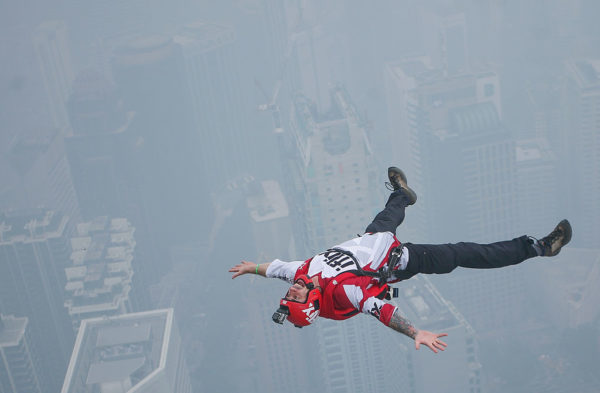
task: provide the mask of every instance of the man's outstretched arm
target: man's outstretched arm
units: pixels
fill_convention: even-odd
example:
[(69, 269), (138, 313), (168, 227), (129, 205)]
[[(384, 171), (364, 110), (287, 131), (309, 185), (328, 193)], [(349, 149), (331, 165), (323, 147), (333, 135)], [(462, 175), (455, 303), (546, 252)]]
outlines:
[(270, 278), (278, 278), (290, 283), (293, 283), (297, 270), (305, 261), (297, 261), (287, 262), (276, 259), (271, 262), (258, 264), (248, 261), (243, 261), (239, 264), (229, 269), (229, 272), (234, 273), (232, 279), (244, 274), (255, 274)]
[(398, 308), (397, 307), (392, 316), (388, 325), (391, 328), (415, 340), (415, 348), (419, 349), (420, 345), (423, 344), (430, 348), (433, 352), (437, 353), (440, 350), (444, 350), (447, 345), (446, 343), (440, 340), (440, 338), (448, 335), (445, 333), (438, 334), (423, 330), (418, 330), (406, 319), (401, 316)]
[(241, 263), (229, 269), (229, 272), (234, 273), (232, 279), (244, 274), (257, 274), (266, 277), (266, 272), (271, 262), (258, 264), (248, 261), (242, 261)]

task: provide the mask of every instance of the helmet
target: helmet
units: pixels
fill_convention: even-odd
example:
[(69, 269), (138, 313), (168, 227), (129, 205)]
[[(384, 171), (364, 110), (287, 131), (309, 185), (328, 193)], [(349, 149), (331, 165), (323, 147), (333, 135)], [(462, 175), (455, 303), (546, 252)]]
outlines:
[(319, 315), (320, 303), (322, 299), (321, 288), (315, 286), (310, 278), (306, 275), (300, 275), (295, 282), (302, 281), (309, 290), (306, 300), (302, 302), (282, 298), (278, 310), (274, 313), (272, 318), (274, 322), (281, 324), (287, 319), (297, 327), (301, 328), (301, 327), (310, 325)]

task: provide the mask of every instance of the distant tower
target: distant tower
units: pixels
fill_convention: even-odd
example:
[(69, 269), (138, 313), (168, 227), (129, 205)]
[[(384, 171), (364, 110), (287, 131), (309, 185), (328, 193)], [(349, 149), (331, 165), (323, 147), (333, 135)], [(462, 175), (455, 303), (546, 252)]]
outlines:
[[(134, 274), (133, 265), (135, 244), (134, 235), (135, 228), (124, 218), (110, 220), (106, 217), (99, 217), (90, 222), (78, 224), (76, 236), (71, 239), (72, 252), (71, 259), (73, 265), (65, 269), (67, 279), (65, 304), (72, 319), (74, 328), (78, 329), (81, 320), (95, 317), (120, 315), (136, 310), (136, 299), (133, 298), (132, 281)], [(142, 281), (138, 285), (145, 285)]]
[[(315, 331), (300, 334), (289, 326), (280, 326), (272, 322), (271, 316), (278, 306), (278, 300), (282, 295), (282, 287), (259, 280), (252, 280), (249, 286), (244, 288), (243, 305), (244, 313), (243, 320), (250, 326), (254, 326), (248, 340), (240, 340), (238, 346), (241, 356), (237, 365), (243, 374), (239, 390), (246, 386), (251, 386), (255, 389), (250, 391), (278, 391), (281, 387), (281, 377), (285, 376), (287, 390), (294, 392), (307, 391), (311, 389), (311, 382), (301, 376), (311, 374), (315, 365), (310, 362), (316, 352), (309, 348), (310, 338), (315, 339)], [(270, 180), (250, 183), (247, 192), (246, 205), (250, 214), (252, 239), (260, 253), (257, 263), (269, 262), (276, 258), (287, 260), (293, 253), (293, 242), (288, 204), (277, 182)], [(247, 367), (246, 359), (254, 359), (252, 366)], [(294, 357), (287, 356), (286, 353), (295, 353)], [(263, 301), (270, 298), (273, 301)]]
[(597, 241), (600, 236), (600, 205), (597, 200), (600, 193), (600, 177), (598, 169), (600, 165), (600, 59), (569, 60), (566, 64), (567, 76), (564, 93), (565, 101), (563, 105), (566, 123), (560, 137), (556, 142), (564, 147), (556, 150), (563, 156), (570, 157), (569, 162), (565, 162), (560, 175), (568, 184), (565, 194), (566, 202), (571, 208), (570, 214), (579, 234), (574, 239), (574, 244), (586, 247), (596, 247)]
[(163, 309), (104, 318), (96, 318), (83, 320), (79, 330), (61, 393), (90, 393), (101, 392), (124, 393), (128, 392), (151, 393), (159, 391), (163, 393), (188, 393), (192, 392), (181, 339), (174, 317), (174, 309)]
[(17, 318), (13, 316), (5, 316), (0, 314), (0, 392), (25, 393), (43, 393), (48, 392), (43, 385), (44, 381), (40, 373), (40, 367), (39, 360), (35, 352), (36, 347), (32, 342), (28, 319), (25, 317)]
[(291, 59), (294, 75), (297, 80), (296, 84), (293, 88), (302, 91), (307, 97), (313, 101), (317, 111), (325, 113), (333, 103), (330, 99), (330, 91), (332, 87), (347, 80), (349, 66), (344, 55), (345, 36), (331, 27), (337, 23), (344, 25), (345, 5), (343, 1), (333, 1), (320, 4), (300, 1), (287, 9), (291, 20), (289, 24), (291, 52)]
[(68, 104), (73, 132), (65, 140), (68, 161), (81, 212), (82, 220), (88, 222), (102, 216), (125, 217), (136, 229), (136, 253), (139, 257), (134, 261), (135, 281), (142, 285), (136, 285), (136, 292), (146, 289), (148, 285), (157, 282), (160, 276), (168, 266), (158, 249), (160, 230), (149, 221), (154, 211), (149, 210), (154, 197), (143, 189), (147, 177), (151, 177), (144, 168), (144, 161), (150, 154), (145, 143), (143, 130), (138, 130), (135, 125), (137, 114), (125, 111), (123, 99), (114, 85), (109, 82), (100, 72), (88, 69), (78, 75)]
[[(467, 39), (467, 26), (465, 13), (457, 10), (450, 6), (442, 6), (437, 5), (422, 5), (423, 8), (433, 8), (423, 10), (422, 14), (424, 19), (421, 24), (422, 28), (420, 32), (423, 41), (424, 51), (432, 57), (432, 62), (435, 67), (442, 69), (445, 75), (453, 75), (468, 72), (470, 68), (469, 61), (469, 55)], [(437, 27), (432, 29), (433, 26)]]
[(123, 108), (135, 114), (130, 127), (135, 136), (134, 144), (138, 157), (137, 163), (142, 166), (136, 172), (136, 181), (143, 196), (148, 222), (148, 228), (152, 231), (154, 239), (168, 239), (171, 245), (175, 242), (184, 243), (198, 238), (204, 227), (196, 224), (210, 216), (210, 212), (207, 193), (203, 191), (207, 185), (201, 150), (205, 144), (194, 122), (193, 103), (189, 87), (191, 83), (186, 71), (182, 50), (171, 36), (144, 36), (131, 39), (122, 39), (114, 50), (112, 61), (112, 71), (119, 93), (123, 100)]
[(40, 65), (48, 98), (48, 104), (56, 127), (61, 130), (66, 130), (69, 126), (69, 120), (66, 108), (66, 103), (71, 91), (71, 86), (75, 76), (71, 59), (68, 38), (67, 27), (64, 21), (46, 21), (38, 26), (34, 32), (33, 41)]
[(14, 171), (15, 179), (7, 188), (10, 196), (4, 207), (14, 209), (27, 209), (33, 206), (43, 206), (57, 211), (75, 221), (79, 219), (79, 207), (68, 161), (65, 154), (66, 150), (63, 135), (56, 128), (43, 131), (37, 130), (30, 132), (22, 132), (11, 141), (8, 152), (5, 156), (7, 165), (5, 169)]
[(515, 226), (515, 233), (529, 233), (538, 236), (552, 228), (562, 218), (565, 213), (564, 209), (558, 207), (561, 199), (554, 190), (554, 184), (558, 171), (559, 161), (547, 138), (539, 138), (516, 140), (516, 148), (517, 192), (516, 197), (518, 201), (517, 205), (518, 219)]
[[(506, 198), (513, 195), (510, 188), (501, 187), (507, 183), (508, 178), (488, 177), (493, 171), (502, 172), (504, 177), (513, 174), (514, 148), (510, 146), (509, 134), (501, 128), (502, 109), (500, 101), (500, 85), (497, 73), (489, 71), (471, 72), (447, 76), (442, 69), (431, 66), (429, 57), (414, 57), (386, 64), (385, 73), (391, 130), (389, 137), (393, 161), (406, 172), (411, 186), (419, 195), (419, 203), (412, 207), (401, 231), (410, 235), (411, 241), (432, 241), (440, 233), (446, 233), (446, 237), (438, 240), (449, 241), (448, 236), (473, 235), (470, 240), (475, 241), (484, 237), (496, 238), (512, 231), (510, 220), (498, 215), (502, 207), (496, 206), (492, 218), (489, 211), (484, 212), (491, 220), (483, 220), (478, 214), (488, 207), (477, 203), (480, 193), (486, 188), (490, 198)], [(459, 198), (447, 193), (451, 184), (453, 190), (461, 190)], [(487, 223), (502, 226), (491, 231), (483, 226)], [(499, 162), (491, 168), (485, 165), (486, 159)], [(464, 206), (447, 207), (454, 201), (462, 201)], [(492, 192), (493, 187), (500, 187), (500, 193)], [(457, 224), (456, 218), (467, 227)], [(447, 217), (440, 217), (440, 212)]]
[(83, 219), (88, 221), (96, 217), (109, 214), (122, 215), (139, 214), (139, 208), (135, 202), (136, 179), (134, 173), (139, 153), (136, 147), (136, 138), (133, 133), (131, 124), (135, 114), (124, 112), (122, 100), (115, 88), (98, 71), (86, 70), (77, 77), (68, 105), (73, 131), (65, 140), (67, 153)]
[[(299, 253), (308, 257), (362, 233), (377, 211), (381, 209), (385, 201), (378, 191), (382, 189), (384, 176), (376, 177), (374, 159), (364, 125), (344, 88), (331, 88), (331, 106), (329, 112), (320, 112), (314, 102), (298, 94), (295, 99), (292, 125), (290, 133), (295, 145), (295, 154), (290, 158), (291, 178), (294, 189), (290, 194), (292, 210), (291, 215)], [(323, 381), (326, 391), (377, 392), (390, 390), (391, 385), (380, 373), (384, 365), (380, 353), (386, 346), (380, 335), (363, 335), (371, 329), (373, 321), (363, 318), (356, 318), (346, 323), (335, 323), (325, 320), (320, 321), (315, 325), (318, 333), (320, 367), (316, 368), (323, 373)], [(383, 181), (378, 184), (378, 177)]]
[(30, 212), (0, 214), (0, 282), (0, 300), (3, 312), (27, 316), (31, 330), (32, 344), (40, 358), (41, 376), (40, 380), (44, 390), (50, 392), (57, 391), (68, 362), (68, 356), (73, 344), (73, 331), (64, 306), (64, 269), (69, 259), (68, 240), (71, 235), (71, 228), (68, 224), (68, 218), (52, 211), (37, 209)]
[(194, 120), (194, 130), (200, 139), (193, 156), (197, 158), (201, 175), (208, 184), (217, 185), (223, 184), (226, 180), (239, 175), (241, 171), (256, 173), (258, 169), (257, 154), (263, 162), (270, 152), (264, 151), (260, 148), (266, 144), (265, 138), (273, 138), (267, 131), (257, 132), (250, 114), (251, 103), (247, 83), (242, 77), (243, 69), (236, 54), (237, 39), (235, 30), (230, 26), (199, 21), (183, 27), (173, 39), (181, 53), (183, 60), (181, 75), (185, 80), (187, 90), (191, 98), (192, 106), (190, 112)]
[(364, 126), (345, 89), (338, 87), (331, 90), (332, 104), (329, 112), (322, 113), (318, 111), (312, 101), (300, 95), (295, 98), (291, 133), (295, 144), (295, 148), (292, 177), (296, 190), (292, 194), (295, 198), (293, 205), (292, 217), (299, 217), (293, 222), (302, 227), (295, 231), (298, 236), (304, 236), (304, 240), (298, 240), (298, 249), (307, 254), (315, 253), (353, 237), (358, 233), (362, 233), (377, 211), (383, 207), (384, 200), (377, 191), (383, 187), (382, 183), (378, 184), (375, 174), (375, 162)]
[[(419, 196), (418, 203), (411, 207), (401, 230), (411, 231), (410, 241), (431, 242), (447, 242), (470, 241), (487, 243), (512, 238), (519, 234), (519, 203), (537, 197), (528, 195), (537, 192), (535, 185), (519, 183), (519, 168), (523, 177), (527, 177), (527, 169), (517, 165), (517, 144), (510, 131), (502, 122), (502, 108), (500, 104), (500, 82), (497, 74), (491, 70), (474, 71), (447, 76), (439, 69), (430, 66), (426, 58), (409, 58), (386, 65), (391, 125), (395, 132), (390, 135), (393, 146), (397, 148), (394, 156), (400, 167), (407, 168), (407, 175)], [(521, 273), (523, 266), (499, 269), (492, 274), (481, 270), (458, 269), (447, 277), (432, 277), (432, 281), (448, 299), (456, 305), (476, 329), (493, 331), (501, 321), (511, 320), (518, 317), (513, 311), (525, 295), (526, 282)]]

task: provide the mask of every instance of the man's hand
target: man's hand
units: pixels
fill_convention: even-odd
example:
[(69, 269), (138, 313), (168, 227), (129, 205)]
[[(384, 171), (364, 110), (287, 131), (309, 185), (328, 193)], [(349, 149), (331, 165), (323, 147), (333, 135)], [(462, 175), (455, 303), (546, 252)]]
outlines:
[(228, 270), (229, 272), (234, 273), (232, 277), (232, 279), (233, 279), (241, 275), (249, 273), (255, 273), (257, 264), (253, 262), (246, 261), (242, 261), (241, 263), (233, 267)]
[(447, 345), (447, 344), (438, 338), (446, 336), (448, 335), (445, 333), (438, 334), (423, 330), (419, 330), (416, 334), (414, 338), (415, 342), (415, 348), (418, 350), (421, 344), (423, 344), (430, 348), (435, 354), (439, 350), (443, 351)]

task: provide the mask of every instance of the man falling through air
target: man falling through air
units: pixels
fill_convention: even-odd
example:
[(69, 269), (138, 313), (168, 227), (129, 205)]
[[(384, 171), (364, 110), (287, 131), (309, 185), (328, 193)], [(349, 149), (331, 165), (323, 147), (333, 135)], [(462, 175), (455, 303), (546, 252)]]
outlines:
[(497, 268), (517, 264), (535, 256), (555, 256), (571, 240), (572, 230), (568, 220), (562, 220), (550, 234), (538, 240), (526, 235), (510, 240), (487, 244), (467, 243), (433, 245), (402, 243), (395, 236), (396, 229), (403, 221), (406, 207), (414, 204), (417, 199), (416, 193), (408, 187), (406, 176), (399, 168), (389, 167), (388, 176), (393, 190), (384, 208), (366, 228), (365, 234), (333, 247), (305, 261), (285, 262), (277, 259), (269, 263), (260, 264), (244, 261), (229, 269), (234, 278), (244, 274), (252, 273), (271, 278), (280, 278), (292, 284), (273, 316), (274, 321), (281, 324), (287, 319), (297, 327), (309, 326), (318, 316), (336, 320), (344, 320), (361, 312), (372, 315), (385, 325), (414, 339), (416, 350), (423, 344), (435, 352), (448, 346), (440, 338), (448, 335), (418, 329), (400, 314), (399, 309), (386, 301), (391, 299), (389, 285), (409, 278), (418, 273), (434, 274), (449, 273), (458, 266), (479, 269)]

